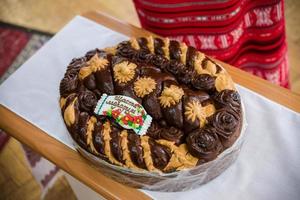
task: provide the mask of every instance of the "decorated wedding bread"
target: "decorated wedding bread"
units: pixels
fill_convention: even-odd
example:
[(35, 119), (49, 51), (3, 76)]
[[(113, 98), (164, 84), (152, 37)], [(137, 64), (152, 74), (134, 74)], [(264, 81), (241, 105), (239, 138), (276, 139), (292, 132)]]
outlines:
[(73, 59), (69, 65), (60, 85), (60, 105), (64, 121), (70, 134), (79, 146), (95, 156), (112, 164), (138, 171), (166, 173), (190, 169), (215, 159), (225, 150), (231, 147), (239, 137), (243, 121), (240, 97), (231, 78), (224, 68), (205, 55), (194, 48), (173, 40), (150, 37), (135, 38), (122, 42), (114, 47), (89, 51), (85, 56)]

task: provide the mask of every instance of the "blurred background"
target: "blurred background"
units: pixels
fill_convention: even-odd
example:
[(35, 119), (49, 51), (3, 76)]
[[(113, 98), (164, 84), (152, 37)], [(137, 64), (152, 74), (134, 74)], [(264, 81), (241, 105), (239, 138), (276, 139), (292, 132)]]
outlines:
[[(30, 0), (0, 0), (0, 84), (27, 59), (46, 42), (58, 31), (76, 15), (92, 10), (96, 10), (125, 21), (139, 27), (141, 26), (132, 0)], [(51, 177), (58, 173), (59, 169), (53, 165), (50, 171), (52, 175), (48, 179), (37, 181), (37, 176), (34, 172), (35, 163), (42, 159), (28, 148), (22, 145), (12, 138), (9, 139), (4, 132), (0, 130), (0, 199), (39, 199), (46, 187), (45, 199), (77, 199), (64, 176), (60, 176), (49, 184)], [(290, 87), (292, 91), (300, 94), (300, 61), (299, 57), (300, 47), (300, 0), (286, 0), (284, 4), (286, 32), (288, 47), (288, 59), (289, 65)]]

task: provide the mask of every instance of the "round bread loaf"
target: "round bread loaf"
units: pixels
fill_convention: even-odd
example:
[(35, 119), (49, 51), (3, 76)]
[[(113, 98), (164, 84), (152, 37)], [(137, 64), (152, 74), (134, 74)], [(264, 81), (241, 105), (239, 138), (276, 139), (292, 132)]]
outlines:
[[(242, 124), (242, 113), (240, 97), (230, 76), (221, 66), (194, 48), (173, 40), (149, 37), (133, 38), (131, 40), (122, 42), (115, 47), (89, 51), (84, 57), (72, 59), (60, 84), (60, 105), (65, 123), (73, 139), (83, 148), (92, 154), (112, 164), (138, 170), (144, 170), (168, 173), (197, 166), (214, 159), (227, 148), (231, 147), (240, 135)], [(124, 95), (132, 98), (142, 105), (145, 110), (152, 118), (152, 122), (145, 135), (138, 135), (133, 131), (122, 127), (111, 117), (94, 114), (95, 106), (103, 94), (112, 95)]]

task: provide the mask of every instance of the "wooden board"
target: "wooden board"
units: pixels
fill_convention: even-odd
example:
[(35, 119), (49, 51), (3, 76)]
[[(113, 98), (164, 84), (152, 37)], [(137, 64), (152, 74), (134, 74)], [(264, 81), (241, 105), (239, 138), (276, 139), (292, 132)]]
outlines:
[[(98, 171), (87, 161), (76, 152), (66, 146), (45, 133), (41, 130), (6, 108), (0, 105), (0, 128), (1, 128), (21, 142), (27, 145), (40, 154), (57, 165), (70, 174), (90, 187), (104, 197), (108, 199), (151, 199), (143, 193), (137, 190), (118, 183), (104, 176)], [(256, 92), (297, 112), (300, 112), (300, 96), (286, 89), (279, 87), (261, 79), (233, 67), (227, 64), (223, 63), (223, 66), (226, 68), (233, 78), (235, 82)], [(91, 12), (82, 15), (101, 24), (111, 29), (126, 35), (135, 37), (149, 35), (150, 33), (144, 30), (123, 22), (119, 21), (101, 13)]]

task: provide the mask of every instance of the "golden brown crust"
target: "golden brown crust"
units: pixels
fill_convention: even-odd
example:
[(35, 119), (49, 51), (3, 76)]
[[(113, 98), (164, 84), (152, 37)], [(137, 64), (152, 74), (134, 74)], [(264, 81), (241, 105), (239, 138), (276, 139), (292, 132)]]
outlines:
[(105, 50), (104, 51), (109, 54), (116, 55), (117, 48), (115, 47), (107, 47), (103, 49)]
[(77, 100), (77, 96), (73, 101), (73, 102), (69, 104), (66, 108), (64, 112), (64, 119), (67, 126), (69, 127), (75, 123), (76, 116), (75, 115), (75, 110), (74, 105)]
[(216, 66), (216, 64), (209, 60), (206, 62), (206, 69), (204, 70), (208, 71), (209, 74), (213, 76), (215, 76), (217, 71)]
[(152, 36), (151, 35), (146, 38), (147, 40), (147, 46), (151, 53), (154, 53), (154, 41)]
[(234, 83), (231, 78), (227, 73), (221, 73), (220, 75), (219, 73), (215, 81), (215, 86), (218, 92), (219, 92), (226, 89), (232, 90), (236, 90), (234, 84)]
[(148, 143), (149, 137), (147, 136), (142, 136), (141, 139), (141, 145), (143, 149), (143, 156), (146, 166), (149, 172), (150, 171), (160, 171), (159, 169), (155, 168), (153, 162), (152, 158), (151, 153), (149, 142)]
[(60, 99), (60, 107), (61, 109), (65, 106), (66, 102), (66, 98), (62, 97)]
[(164, 169), (163, 171), (177, 170), (179, 168), (188, 168), (195, 167), (198, 161), (198, 158), (194, 157), (188, 153), (188, 151), (186, 147), (186, 144), (181, 144), (179, 147), (174, 144), (174, 142), (172, 142), (165, 140), (159, 140), (156, 142), (167, 147), (171, 150), (172, 154), (172, 156), (168, 164)]
[(83, 80), (85, 78), (90, 75), (93, 71), (92, 70), (89, 66), (88, 66), (81, 68), (79, 72), (79, 79)]
[(185, 164), (183, 166), (178, 168), (177, 170), (185, 169), (187, 168), (191, 168), (196, 166), (199, 159), (191, 155), (188, 151), (186, 144), (181, 144), (178, 149), (178, 154), (182, 155), (180, 157), (179, 155), (179, 160), (183, 163)]
[(185, 43), (180, 43), (181, 55), (181, 62), (184, 64), (186, 64), (186, 56), (188, 47), (187, 46)]
[(140, 48), (140, 47), (136, 39), (137, 38), (131, 38), (130, 41), (131, 46), (136, 50), (139, 50)]
[(202, 53), (198, 51), (197, 50), (194, 62), (194, 67), (195, 71), (199, 74), (207, 73), (207, 72), (203, 70), (202, 65), (203, 60), (205, 59), (205, 55)]
[(165, 38), (163, 39), (164, 45), (162, 48), (164, 53), (164, 56), (168, 59), (170, 59), (169, 46), (170, 42), (169, 38)]
[(216, 112), (216, 109), (214, 105), (213, 104), (209, 104), (205, 106), (204, 109), (204, 110), (206, 117), (210, 117), (212, 115)]
[(96, 124), (97, 120), (93, 115), (89, 120), (88, 122), (87, 131), (87, 145), (90, 147), (91, 151), (97, 155), (99, 154), (99, 153), (94, 146), (93, 141), (92, 133), (93, 133), (95, 122)]

